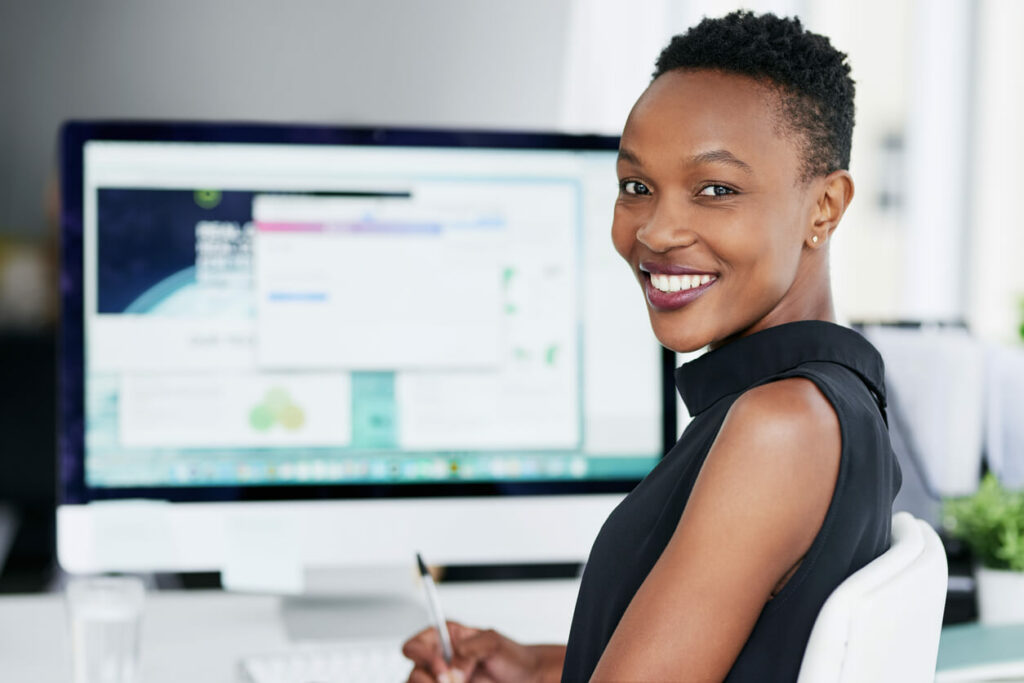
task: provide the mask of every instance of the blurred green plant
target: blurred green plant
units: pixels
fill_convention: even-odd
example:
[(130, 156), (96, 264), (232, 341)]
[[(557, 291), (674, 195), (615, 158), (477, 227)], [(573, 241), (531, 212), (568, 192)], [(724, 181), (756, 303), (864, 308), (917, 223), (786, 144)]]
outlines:
[(975, 557), (983, 566), (993, 569), (1024, 571), (1024, 492), (1005, 489), (991, 472), (985, 475), (976, 493), (970, 496), (945, 499), (943, 503), (943, 523), (950, 534), (963, 540), (970, 548)]
[(1018, 329), (1021, 341), (1024, 342), (1024, 295), (1021, 295), (1018, 300), (1019, 304), (1020, 321), (1020, 325)]

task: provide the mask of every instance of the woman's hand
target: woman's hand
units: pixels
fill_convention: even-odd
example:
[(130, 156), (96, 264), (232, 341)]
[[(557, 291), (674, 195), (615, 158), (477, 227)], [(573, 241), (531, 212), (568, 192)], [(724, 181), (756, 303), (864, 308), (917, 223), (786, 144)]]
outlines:
[(522, 645), (490, 629), (484, 630), (468, 627), (449, 620), (447, 624), (454, 651), (454, 657), (450, 668), (444, 661), (436, 628), (427, 628), (410, 638), (402, 647), (403, 654), (413, 661), (414, 667), (408, 679), (409, 683), (530, 683), (559, 680), (565, 651), (564, 646), (542, 645)]

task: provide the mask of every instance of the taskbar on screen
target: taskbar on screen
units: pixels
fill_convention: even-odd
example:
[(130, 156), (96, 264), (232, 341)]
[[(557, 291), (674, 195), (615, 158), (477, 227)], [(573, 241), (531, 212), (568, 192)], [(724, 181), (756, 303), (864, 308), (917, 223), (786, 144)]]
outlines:
[(423, 484), (502, 481), (564, 481), (640, 479), (658, 462), (658, 456), (558, 455), (532, 455), (417, 456), (411, 455), (396, 457), (244, 458), (190, 459), (186, 456), (160, 461), (141, 462), (118, 458), (90, 459), (87, 463), (87, 485), (93, 488), (262, 486), (346, 484)]

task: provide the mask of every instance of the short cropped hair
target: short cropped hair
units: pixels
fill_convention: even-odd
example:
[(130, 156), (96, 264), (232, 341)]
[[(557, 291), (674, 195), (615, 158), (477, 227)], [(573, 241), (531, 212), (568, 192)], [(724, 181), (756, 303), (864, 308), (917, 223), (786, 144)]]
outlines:
[(658, 57), (652, 81), (668, 71), (707, 69), (748, 76), (775, 90), (781, 98), (783, 124), (801, 138), (802, 174), (804, 180), (848, 168), (854, 119), (854, 100), (855, 88), (845, 54), (835, 49), (828, 38), (805, 30), (798, 18), (781, 18), (770, 13), (756, 15), (748, 11), (737, 11), (720, 18), (706, 18), (683, 34), (674, 36)]

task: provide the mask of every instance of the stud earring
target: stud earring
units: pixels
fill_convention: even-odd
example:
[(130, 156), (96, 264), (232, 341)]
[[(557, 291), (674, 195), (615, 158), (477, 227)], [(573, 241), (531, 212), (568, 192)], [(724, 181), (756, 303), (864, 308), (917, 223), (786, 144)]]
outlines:
[(817, 235), (813, 235), (812, 238), (812, 242), (816, 243), (820, 240), (819, 239)]

